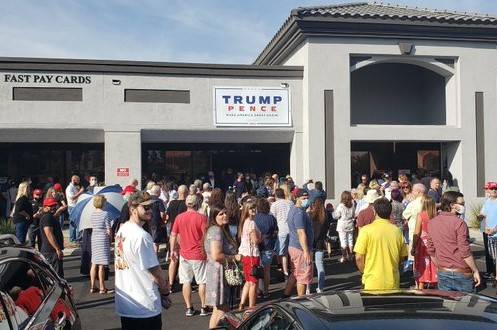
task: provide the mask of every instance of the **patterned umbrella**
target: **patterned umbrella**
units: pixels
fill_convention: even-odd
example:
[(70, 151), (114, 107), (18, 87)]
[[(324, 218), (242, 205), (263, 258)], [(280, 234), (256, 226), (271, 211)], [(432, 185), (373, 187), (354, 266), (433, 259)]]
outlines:
[(112, 185), (114, 186), (96, 187), (93, 193), (86, 192), (79, 197), (70, 217), (70, 222), (74, 224), (79, 231), (92, 227), (91, 224), (91, 215), (95, 209), (93, 205), (93, 197), (96, 195), (104, 195), (107, 201), (104, 205), (103, 210), (107, 211), (111, 220), (115, 220), (119, 218), (121, 210), (125, 202), (123, 196), (121, 195), (122, 189), (120, 185)]

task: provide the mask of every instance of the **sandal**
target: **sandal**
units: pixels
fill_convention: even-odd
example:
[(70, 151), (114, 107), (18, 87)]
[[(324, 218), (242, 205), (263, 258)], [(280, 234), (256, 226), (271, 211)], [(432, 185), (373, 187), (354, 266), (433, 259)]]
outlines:
[(110, 289), (103, 289), (105, 290), (100, 290), (99, 293), (102, 294), (110, 294), (114, 293), (114, 290)]
[(96, 293), (100, 290), (97, 288), (91, 288), (90, 291), (90, 293)]

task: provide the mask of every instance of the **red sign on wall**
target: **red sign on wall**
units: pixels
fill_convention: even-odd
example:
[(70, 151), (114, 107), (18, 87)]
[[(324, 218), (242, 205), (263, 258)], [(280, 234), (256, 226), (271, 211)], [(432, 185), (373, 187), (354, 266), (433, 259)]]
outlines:
[(129, 168), (117, 168), (117, 176), (120, 177), (129, 177)]

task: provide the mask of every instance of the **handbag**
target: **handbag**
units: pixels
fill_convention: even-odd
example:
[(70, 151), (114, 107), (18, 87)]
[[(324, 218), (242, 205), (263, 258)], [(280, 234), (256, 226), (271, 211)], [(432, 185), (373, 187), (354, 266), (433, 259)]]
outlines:
[[(258, 279), (263, 279), (264, 277), (264, 267), (261, 265), (254, 267), (253, 264), (252, 259), (253, 257), (251, 255), (251, 273), (250, 275)], [(251, 249), (252, 251), (252, 248)]]
[(237, 263), (234, 261), (230, 264), (227, 259), (225, 262), (224, 271), (224, 276), (226, 281), (229, 286), (240, 286), (242, 283), (242, 273), (239, 268)]

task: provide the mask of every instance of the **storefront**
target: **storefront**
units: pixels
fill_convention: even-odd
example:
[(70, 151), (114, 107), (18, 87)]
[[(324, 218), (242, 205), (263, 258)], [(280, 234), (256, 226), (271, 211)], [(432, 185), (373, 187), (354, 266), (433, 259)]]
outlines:
[(353, 4), (295, 9), (252, 65), (225, 65), (48, 59), (0, 58), (0, 154), (5, 161), (0, 167), (0, 176), (64, 176), (66, 181), (71, 173), (102, 175), (106, 183), (126, 184), (133, 178), (172, 177), (185, 182), (211, 171), (220, 176), (226, 168), (259, 174), (266, 172), (290, 173), (298, 184), (310, 179), (324, 181), (329, 198), (333, 199), (354, 184), (357, 173), (389, 170), (395, 173), (425, 171), (437, 176), (448, 170), (468, 199), (482, 196), (484, 181), (497, 180), (496, 132), (494, 121), (497, 116), (497, 17), (433, 11), (377, 4)]

